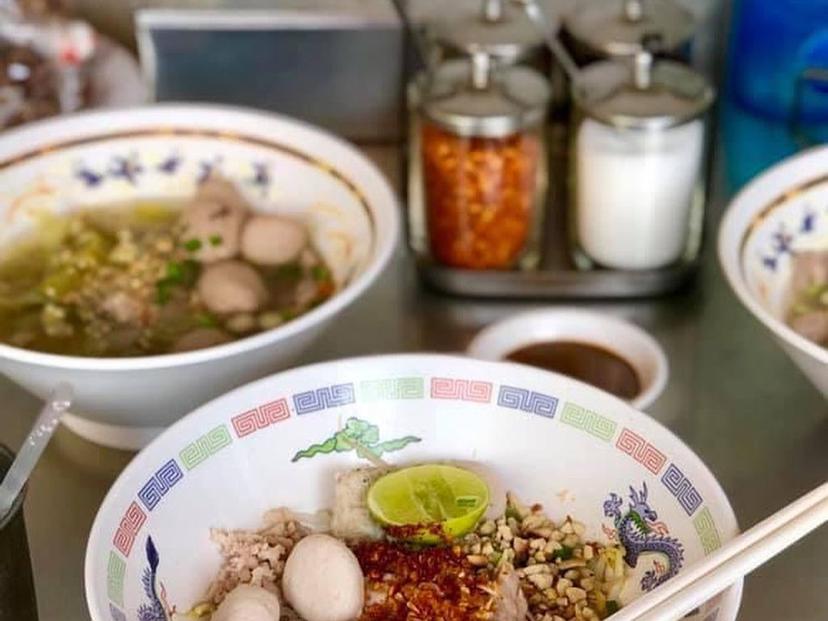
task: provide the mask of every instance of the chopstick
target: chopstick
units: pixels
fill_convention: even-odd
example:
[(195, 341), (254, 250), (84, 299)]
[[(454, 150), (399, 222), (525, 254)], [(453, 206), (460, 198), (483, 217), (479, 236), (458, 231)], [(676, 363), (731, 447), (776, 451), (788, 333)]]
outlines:
[(726, 588), (734, 582), (828, 521), (828, 483), (824, 483), (726, 544), (703, 560), (691, 566), (651, 592), (632, 602), (610, 617), (611, 621), (665, 621), (679, 618)]

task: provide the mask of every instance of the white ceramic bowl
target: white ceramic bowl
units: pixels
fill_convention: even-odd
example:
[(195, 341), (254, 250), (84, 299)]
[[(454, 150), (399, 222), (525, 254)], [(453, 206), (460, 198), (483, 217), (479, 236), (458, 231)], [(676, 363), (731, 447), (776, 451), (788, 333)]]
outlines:
[[(172, 426), (134, 459), (117, 480), (101, 506), (89, 537), (85, 568), (86, 593), (92, 621), (164, 621), (162, 617), (139, 617), (139, 607), (164, 606), (154, 594), (164, 593), (167, 606), (184, 612), (200, 600), (219, 566), (220, 556), (208, 537), (210, 527), (256, 529), (264, 512), (278, 505), (309, 513), (332, 505), (333, 472), (360, 464), (354, 452), (318, 448), (311, 457), (298, 453), (333, 436), (351, 419), (363, 421), (369, 446), (398, 439), (382, 457), (395, 465), (449, 459), (478, 470), (489, 483), (499, 511), (507, 488), (513, 490), (528, 502), (541, 502), (555, 520), (570, 514), (585, 523), (589, 539), (619, 538), (630, 552), (641, 553), (621, 600), (638, 597), (645, 572), (667, 579), (737, 534), (736, 518), (720, 485), (697, 456), (665, 428), (613, 396), (568, 378), (525, 366), (438, 355), (396, 355), (337, 361), (287, 371), (245, 386), (211, 402)], [(740, 603), (741, 581), (701, 607), (690, 619), (697, 621), (734, 621)], [(649, 528), (645, 534), (625, 519), (642, 493), (647, 506), (635, 506)], [(150, 539), (161, 560), (151, 568), (147, 550)], [(616, 493), (618, 506), (607, 502)]]
[(314, 242), (332, 269), (339, 291), (325, 303), (279, 328), (220, 346), (188, 353), (132, 358), (86, 358), (45, 354), (0, 344), (0, 371), (41, 398), (59, 381), (68, 381), (76, 388), (77, 400), (67, 424), (78, 433), (97, 442), (124, 448), (137, 448), (188, 411), (227, 390), (290, 365), (334, 317), (364, 292), (387, 264), (397, 240), (399, 224), (398, 204), (392, 191), (374, 165), (352, 147), (330, 135), (296, 121), (268, 114), (226, 107), (195, 105), (166, 105), (115, 111), (91, 112), (36, 124), (0, 135), (0, 246), (8, 243), (31, 226), (31, 213), (41, 209), (60, 212), (82, 206), (103, 205), (148, 197), (188, 197), (205, 174), (214, 169), (237, 183), (256, 210), (277, 210), (307, 221)]
[(828, 249), (828, 147), (821, 147), (791, 158), (773, 167), (747, 185), (731, 202), (720, 227), (718, 241), (719, 259), (728, 281), (743, 305), (769, 329), (789, 356), (818, 389), (828, 398), (828, 350), (804, 338), (788, 327), (784, 321), (789, 302), (789, 286), (791, 275), (791, 251), (806, 249)]
[(650, 406), (664, 390), (669, 376), (669, 365), (663, 350), (656, 340), (646, 332), (634, 324), (605, 314), (570, 308), (557, 308), (526, 312), (512, 316), (488, 326), (477, 335), (468, 346), (467, 353), (473, 357), (491, 361), (503, 360), (509, 354), (523, 347), (539, 342), (564, 341), (590, 344), (615, 353), (632, 365), (641, 383), (641, 393), (629, 402), (636, 409), (642, 410)]

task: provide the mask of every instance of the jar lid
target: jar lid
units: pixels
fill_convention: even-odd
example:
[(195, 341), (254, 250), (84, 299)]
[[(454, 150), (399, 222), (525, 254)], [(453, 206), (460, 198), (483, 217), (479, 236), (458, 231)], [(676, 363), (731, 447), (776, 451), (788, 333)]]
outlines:
[(660, 37), (666, 51), (675, 51), (690, 39), (695, 29), (695, 18), (690, 12), (672, 0), (624, 0), (620, 3), (603, 0), (579, 0), (571, 11), (563, 18), (564, 27), (573, 38), (600, 56), (612, 57), (633, 55), (642, 49), (641, 42), (643, 37), (655, 35)]
[(703, 76), (689, 67), (676, 62), (665, 60), (654, 61), (651, 52), (641, 51), (630, 61), (617, 60), (603, 61), (589, 65), (582, 70), (577, 81), (572, 88), (573, 99), (584, 113), (606, 124), (626, 128), (664, 128), (678, 125), (701, 116), (710, 106), (714, 100), (714, 90)]
[(436, 40), (447, 47), (466, 54), (471, 54), (476, 51), (485, 51), (500, 61), (511, 63), (520, 61), (543, 49), (544, 43), (543, 37), (529, 20), (523, 11), (502, 0), (482, 0), (482, 8), (477, 11), (467, 11), (455, 18), (431, 24), (431, 29)]
[(421, 108), (425, 117), (456, 134), (466, 136), (501, 137), (541, 123), (545, 117), (551, 94), (549, 84), (539, 72), (520, 66), (494, 66), (491, 55), (477, 51), (470, 60), (457, 60), (444, 63), (437, 68), (427, 85)]

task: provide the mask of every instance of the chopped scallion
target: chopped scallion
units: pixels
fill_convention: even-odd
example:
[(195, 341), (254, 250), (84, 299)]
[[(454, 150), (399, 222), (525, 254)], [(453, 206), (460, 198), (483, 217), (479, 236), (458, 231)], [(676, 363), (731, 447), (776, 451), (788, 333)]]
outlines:
[(201, 239), (193, 238), (186, 241), (183, 245), (186, 250), (190, 252), (196, 252), (201, 249), (202, 245)]

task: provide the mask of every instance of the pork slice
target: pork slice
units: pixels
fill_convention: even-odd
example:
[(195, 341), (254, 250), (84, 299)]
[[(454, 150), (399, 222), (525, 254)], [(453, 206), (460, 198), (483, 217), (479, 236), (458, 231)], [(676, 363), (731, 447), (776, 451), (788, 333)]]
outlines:
[(363, 468), (350, 471), (337, 473), (335, 479), (335, 495), (331, 527), (333, 535), (348, 540), (375, 539), (381, 539), (384, 534), (382, 530), (371, 517), (367, 504), (367, 494), (370, 487), (378, 478), (388, 471), (381, 468)]
[(505, 563), (498, 572), (496, 583), (496, 601), (492, 621), (525, 621), (528, 613), (528, 604), (520, 585), (519, 577), (514, 567)]

